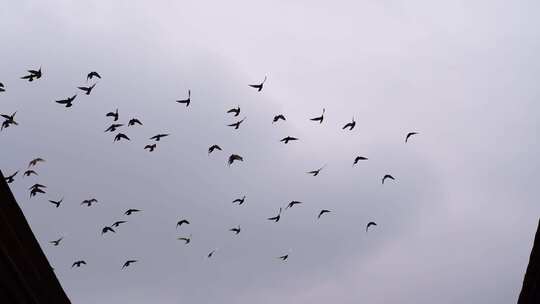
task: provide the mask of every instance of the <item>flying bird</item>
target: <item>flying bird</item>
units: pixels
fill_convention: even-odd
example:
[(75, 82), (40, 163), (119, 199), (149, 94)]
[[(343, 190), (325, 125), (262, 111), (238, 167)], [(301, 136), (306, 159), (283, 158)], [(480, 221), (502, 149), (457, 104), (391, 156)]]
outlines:
[(34, 159), (29, 162), (28, 168), (34, 166), (35, 166), (39, 163), (41, 162), (45, 162), (46, 161), (42, 158), (39, 157)]
[(229, 229), (229, 231), (233, 232), (237, 235), (241, 232), (241, 228), (239, 224), (237, 227)]
[(212, 250), (212, 251), (208, 253), (207, 258), (211, 258), (214, 254), (216, 251), (217, 250)]
[(39, 188), (47, 188), (46, 186), (38, 183), (37, 183), (33, 185), (28, 188), (28, 190)]
[(0, 92), (5, 92), (5, 88), (4, 84), (0, 82)]
[(286, 254), (281, 256), (280, 256), (277, 258), (283, 260), (281, 261), (286, 261), (288, 259), (289, 255), (290, 254)]
[(292, 201), (287, 205), (286, 209), (292, 208), (294, 206), (300, 204), (302, 204), (302, 202), (298, 201)]
[(246, 118), (245, 116), (243, 119), (231, 124), (229, 124), (226, 126), (234, 127), (234, 129), (239, 129), (240, 125)]
[(270, 220), (276, 222), (276, 223), (279, 222), (282, 210), (282, 208), (280, 208), (279, 211), (278, 215), (277, 215), (273, 217), (268, 218), (268, 220)]
[(183, 220), (178, 221), (176, 225), (176, 229), (177, 228), (185, 224), (188, 225), (191, 223), (187, 220), (185, 219), (181, 219)]
[(160, 141), (161, 139), (162, 138), (171, 135), (169, 134), (158, 134), (150, 138), (151, 140)]
[(237, 108), (232, 108), (227, 111), (227, 113), (233, 113), (235, 117), (239, 115), (241, 110), (239, 105), (238, 107), (237, 105)]
[(72, 268), (75, 267), (81, 267), (81, 265), (87, 265), (87, 264), (84, 260), (81, 260), (77, 261), (72, 264)]
[(344, 125), (342, 128), (344, 131), (347, 127), (351, 131), (353, 130), (356, 124), (355, 119), (354, 121), (354, 116), (352, 119), (352, 122), (350, 122)]
[(63, 198), (59, 199), (61, 200), (56, 201), (52, 200), (49, 200), (49, 202), (55, 205), (57, 209), (59, 206), (60, 208), (60, 204), (63, 202)]
[(10, 184), (10, 183), (14, 182), (14, 178), (18, 173), (20, 171), (16, 171), (16, 172), (9, 176), (4, 177), (6, 182), (6, 183)]
[(87, 87), (81, 86), (80, 86), (77, 88), (85, 92), (86, 95), (90, 95), (91, 91), (93, 90), (96, 85), (97, 84), (93, 84), (93, 85)]
[(38, 79), (41, 78), (42, 74), (41, 68), (40, 66), (39, 70), (28, 70), (28, 73), (30, 74), (21, 77), (21, 79), (24, 79), (30, 81), (28, 82), (32, 82), (34, 79)]
[(63, 237), (60, 237), (59, 239), (48, 242), (54, 246), (59, 246), (60, 243), (63, 239)]
[(72, 104), (75, 99), (77, 96), (77, 94), (74, 95), (65, 99), (60, 100), (56, 100), (55, 102), (60, 104), (65, 105), (66, 108), (72, 107), (73, 104)]
[(373, 226), (377, 226), (378, 225), (374, 222), (373, 221), (369, 222), (366, 226), (366, 232), (368, 232), (369, 227)]
[(331, 211), (326, 209), (322, 209), (319, 213), (317, 217), (319, 220), (321, 216), (326, 213), (330, 213)]
[(416, 135), (420, 133), (417, 132), (410, 132), (406, 135), (405, 142), (406, 143), (407, 143), (410, 137)]
[(106, 117), (112, 117), (114, 121), (118, 121), (119, 117), (118, 108), (113, 112), (108, 112), (106, 115)]
[(319, 169), (307, 172), (305, 173), (315, 176), (319, 175), (319, 173), (323, 170), (326, 165), (323, 166), (319, 168)]
[(128, 136), (122, 133), (119, 133), (115, 136), (114, 141), (114, 142), (119, 141), (122, 139), (128, 140), (129, 142), (130, 138)]
[(233, 164), (234, 161), (242, 161), (243, 163), (243, 157), (242, 157), (239, 155), (235, 154), (231, 154), (228, 160), (228, 164), (229, 166)]
[(222, 149), (219, 145), (213, 144), (215, 145), (210, 146), (208, 150), (208, 154), (210, 154), (215, 150), (223, 151), (222, 150)]
[(136, 118), (133, 118), (129, 120), (128, 125), (129, 126), (133, 126), (136, 125), (134, 124), (143, 125), (141, 121), (140, 120)]
[(121, 224), (127, 223), (127, 221), (117, 221), (113, 223), (112, 226), (113, 227), (119, 227), (120, 223)]
[(144, 148), (144, 150), (149, 149), (149, 152), (153, 152), (157, 146), (155, 143), (154, 144), (148, 145), (147, 144)]
[(249, 86), (253, 88), (257, 89), (258, 93), (259, 92), (263, 89), (263, 86), (266, 80), (267, 80), (267, 76), (265, 76), (263, 81), (259, 84), (254, 84), (256, 85), (250, 84)]
[(91, 72), (87, 75), (87, 81), (88, 81), (94, 78), (95, 77), (101, 79), (101, 77), (97, 72), (93, 71)]
[(102, 235), (108, 232), (112, 232), (115, 233), (115, 230), (112, 228), (108, 226), (104, 226), (106, 227), (103, 227), (101, 233)]
[(279, 121), (280, 120), (286, 121), (286, 119), (284, 115), (280, 114), (279, 114), (275, 116), (274, 117), (272, 123), (275, 123)]
[(280, 140), (280, 142), (284, 142), (284, 144), (288, 144), (290, 140), (291, 141), (295, 141), (299, 139), (294, 137), (288, 136)]
[(235, 204), (233, 203), (238, 203), (238, 205), (242, 205), (244, 202), (246, 198), (245, 194), (242, 198), (238, 198), (232, 201), (234, 202), (231, 203)]
[(32, 170), (27, 170), (22, 174), (27, 177), (33, 174), (34, 175), (38, 175), (36, 171)]
[(176, 239), (181, 240), (185, 242), (185, 245), (188, 245), (191, 241), (191, 234), (187, 237), (180, 237)]
[(45, 194), (46, 192), (42, 189), (38, 187), (39, 188), (32, 188), (30, 191), (30, 197), (33, 197), (37, 195), (37, 193)]
[(139, 212), (142, 210), (134, 209), (128, 209), (124, 214), (128, 216), (132, 214), (133, 213)]
[(18, 122), (15, 121), (14, 118), (17, 112), (15, 112), (11, 115), (4, 114), (0, 114), (0, 116), (4, 118), (5, 119), (1, 126), (0, 130), (8, 127), (13, 124), (14, 125), (18, 125)]
[(323, 108), (322, 114), (320, 116), (313, 118), (309, 119), (312, 121), (318, 121), (321, 125), (324, 119), (325, 109)]
[(191, 92), (192, 91), (188, 90), (188, 98), (183, 100), (176, 100), (177, 103), (181, 103), (186, 105), (186, 107), (188, 107), (190, 103), (190, 100)]
[(123, 124), (112, 124), (103, 132), (114, 132), (119, 128), (123, 126)]
[(89, 208), (93, 203), (97, 203), (98, 202), (97, 199), (93, 198), (92, 199), (88, 199), (83, 201), (81, 204), (81, 205), (85, 205), (86, 204)]
[(359, 156), (355, 157), (353, 164), (353, 166), (357, 164), (359, 161), (364, 160), (368, 160), (368, 158), (362, 156)]
[(123, 264), (122, 269), (123, 269), (130, 266), (132, 264), (138, 262), (138, 260), (129, 260), (127, 261)]
[(395, 179), (392, 175), (386, 174), (382, 179), (382, 184), (384, 184), (385, 180), (388, 179), (395, 180)]

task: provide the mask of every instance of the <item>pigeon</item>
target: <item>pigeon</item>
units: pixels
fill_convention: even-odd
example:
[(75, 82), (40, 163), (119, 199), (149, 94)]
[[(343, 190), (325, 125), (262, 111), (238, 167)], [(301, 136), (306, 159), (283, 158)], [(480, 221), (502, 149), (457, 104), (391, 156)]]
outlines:
[(233, 203), (238, 203), (238, 205), (242, 205), (244, 202), (246, 198), (245, 194), (242, 198), (238, 198), (232, 201), (234, 202), (231, 203), (235, 204)]
[(355, 119), (354, 121), (354, 116), (352, 119), (352, 122), (346, 124), (341, 128), (344, 130), (348, 128), (351, 132), (354, 128), (356, 124)]
[(11, 184), (10, 183), (14, 182), (14, 177), (17, 175), (19, 171), (16, 171), (16, 172), (9, 176), (5, 177), (5, 180), (7, 184)]
[(302, 204), (302, 202), (298, 201), (292, 201), (287, 205), (286, 209), (292, 208), (294, 206), (300, 204)]
[(5, 88), (4, 84), (0, 82), (0, 92), (5, 92)]
[(318, 121), (321, 125), (324, 119), (324, 116), (325, 110), (323, 107), (323, 111), (321, 115), (322, 116), (320, 116), (313, 118), (309, 119), (312, 121)]
[(382, 184), (384, 184), (385, 180), (388, 179), (395, 180), (395, 179), (392, 175), (386, 174), (382, 179)]
[(186, 105), (187, 108), (190, 104), (190, 100), (191, 92), (192, 91), (188, 90), (188, 98), (183, 100), (176, 100), (177, 103), (181, 103)]
[(181, 219), (183, 220), (178, 221), (176, 225), (177, 228), (185, 224), (189, 225), (191, 223), (187, 220), (185, 219)]
[(207, 258), (211, 258), (214, 254), (216, 251), (217, 250), (212, 250), (212, 251), (208, 253)]
[(231, 154), (228, 160), (229, 167), (231, 165), (232, 165), (234, 161), (242, 161), (243, 163), (243, 157), (242, 157), (239, 155), (235, 154)]
[(239, 115), (241, 110), (239, 105), (237, 108), (233, 108), (227, 111), (227, 113), (233, 113), (235, 117)]
[(118, 108), (113, 112), (108, 112), (106, 115), (106, 117), (112, 117), (114, 121), (118, 121), (119, 117)]
[(74, 95), (65, 99), (60, 100), (56, 100), (55, 102), (60, 104), (65, 105), (66, 108), (72, 107), (73, 104), (72, 104), (75, 99), (77, 96), (77, 94)]
[(104, 226), (106, 227), (103, 227), (101, 233), (102, 235), (108, 232), (112, 232), (115, 233), (115, 230), (108, 226)]
[(103, 132), (115, 132), (117, 129), (118, 128), (123, 126), (123, 124), (112, 124)]
[(88, 199), (83, 201), (81, 204), (82, 205), (86, 204), (89, 208), (93, 203), (97, 203), (98, 202), (97, 199), (93, 198), (92, 199)]
[(49, 202), (55, 205), (57, 209), (59, 206), (60, 208), (60, 204), (63, 202), (63, 198), (59, 199), (61, 200), (56, 201), (52, 200), (49, 200)]
[(37, 79), (41, 78), (42, 74), (41, 68), (40, 66), (39, 70), (28, 70), (28, 73), (30, 74), (21, 77), (21, 79), (27, 80), (30, 82), (31, 82), (35, 79)]
[(93, 84), (93, 85), (87, 87), (81, 86), (80, 86), (77, 88), (85, 92), (86, 95), (90, 95), (91, 91), (93, 90), (96, 85), (97, 84)]
[(288, 259), (289, 255), (290, 254), (286, 254), (281, 256), (280, 256), (277, 258), (283, 260), (281, 261), (286, 261)]
[(39, 163), (41, 162), (45, 162), (46, 161), (42, 158), (38, 158), (40, 157), (34, 159), (29, 162), (28, 168), (34, 166), (35, 166)]
[(112, 226), (113, 227), (119, 227), (119, 225), (126, 223), (128, 222), (126, 221), (117, 221), (113, 223)]
[(36, 171), (32, 170), (27, 170), (22, 174), (27, 177), (33, 174), (34, 175), (38, 175)]
[(72, 264), (72, 268), (75, 267), (81, 267), (81, 265), (86, 265), (87, 263), (83, 260), (79, 260), (81, 261), (77, 261)]
[(151, 140), (160, 141), (161, 139), (162, 138), (171, 135), (169, 134), (158, 134), (150, 138)]
[(405, 142), (406, 143), (407, 143), (410, 137), (416, 135), (420, 133), (417, 132), (410, 132), (406, 135)]
[(138, 260), (129, 260), (127, 261), (123, 264), (122, 269), (123, 269), (130, 266), (132, 264), (138, 262)]
[(95, 77), (101, 79), (101, 77), (97, 72), (93, 71), (91, 72), (87, 75), (87, 81), (88, 81), (94, 78)]
[(320, 211), (317, 217), (319, 220), (321, 216), (326, 213), (330, 213), (332, 211), (324, 209)]
[(230, 124), (226, 126), (234, 127), (234, 129), (239, 129), (240, 125), (246, 118), (245, 116), (243, 119), (231, 124)]
[(362, 156), (359, 156), (355, 157), (353, 164), (353, 166), (357, 164), (359, 161), (364, 160), (368, 160), (368, 158)]
[(280, 142), (284, 142), (284, 144), (288, 144), (290, 140), (291, 141), (295, 141), (299, 139), (294, 137), (288, 136), (280, 140)]
[(373, 226), (377, 226), (378, 225), (374, 222), (373, 221), (369, 222), (366, 226), (366, 232), (368, 232), (369, 227)]
[(140, 120), (136, 118), (133, 118), (129, 120), (128, 125), (129, 126), (135, 126), (133, 125), (137, 124), (142, 126), (143, 125), (141, 121)]
[(273, 217), (268, 218), (268, 220), (270, 220), (276, 222), (276, 223), (279, 222), (282, 210), (282, 208), (280, 208), (279, 211), (278, 215), (277, 215)]
[(48, 242), (54, 246), (59, 246), (60, 243), (63, 239), (63, 237), (60, 237), (59, 239)]
[(265, 76), (263, 81), (259, 84), (254, 84), (256, 85), (250, 84), (249, 86), (256, 89), (259, 93), (263, 88), (263, 86), (266, 80), (267, 80), (267, 76)]
[(146, 150), (147, 149), (150, 151), (148, 152), (153, 152), (155, 149), (157, 145), (154, 143), (155, 144), (147, 145), (143, 148)]
[(280, 114), (279, 114), (275, 116), (274, 115), (273, 122), (271, 123), (275, 123), (279, 121), (280, 120), (286, 121), (286, 119), (284, 115)]
[(215, 145), (210, 146), (208, 150), (208, 154), (210, 154), (215, 150), (223, 151), (222, 150), (222, 149), (219, 145), (213, 144)]
[(324, 166), (316, 170), (310, 171), (305, 173), (315, 176), (319, 175), (319, 174), (326, 165), (324, 165)]
[(181, 237), (176, 239), (181, 240), (185, 242), (185, 245), (188, 245), (191, 241), (191, 233), (190, 236), (186, 237)]
[(238, 227), (232, 228), (228, 230), (232, 232), (233, 232), (237, 235), (241, 232), (241, 228), (239, 224)]
[(114, 142), (119, 141), (122, 139), (128, 140), (129, 142), (130, 138), (128, 136), (122, 133), (119, 133), (115, 136), (114, 141)]
[(30, 197), (33, 197), (37, 195), (37, 193), (41, 193), (44, 194), (46, 193), (43, 189), (39, 188), (32, 188), (30, 191)]
[(134, 209), (128, 209), (124, 214), (128, 216), (132, 214), (133, 213), (139, 212), (142, 210)]

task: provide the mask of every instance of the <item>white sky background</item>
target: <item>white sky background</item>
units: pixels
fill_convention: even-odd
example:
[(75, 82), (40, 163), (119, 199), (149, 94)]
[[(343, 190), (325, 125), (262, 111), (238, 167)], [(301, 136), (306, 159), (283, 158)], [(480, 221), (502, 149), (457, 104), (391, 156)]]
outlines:
[[(0, 167), (6, 175), (25, 168), (29, 160), (40, 155), (48, 161), (37, 168), (39, 177), (19, 178), (11, 186), (65, 290), (74, 303), (328, 303), (511, 303), (517, 300), (539, 216), (538, 161), (540, 42), (537, 1), (107, 1), (3, 1), (0, 12), (0, 80), (8, 89), (0, 95), (0, 113), (16, 112), (20, 125), (0, 132)], [(118, 106), (123, 124), (136, 115), (145, 126), (123, 130), (133, 141), (112, 143), (113, 134), (102, 133), (112, 121), (104, 115)], [(90, 96), (79, 96), (70, 110), (53, 102), (72, 95), (93, 69), (103, 76)], [(113, 235), (100, 236), (100, 228), (122, 218), (127, 208), (144, 209)], [(239, 104), (247, 120), (237, 132), (224, 125), (236, 121), (224, 111)], [(306, 202), (286, 212), (278, 225), (265, 220), (292, 199)], [(160, 132), (172, 133), (152, 154), (142, 150), (149, 137)], [(44, 78), (30, 84), (19, 79), (27, 69), (43, 66)], [(47, 195), (28, 200), (27, 188), (36, 181), (49, 186)], [(245, 156), (245, 162), (229, 168), (224, 163), (231, 152)], [(261, 94), (246, 86), (260, 81), (266, 74), (269, 78)], [(192, 103), (188, 109), (173, 100), (185, 98), (188, 89), (192, 89)], [(307, 120), (319, 114), (324, 106), (327, 115), (322, 126)], [(175, 232), (176, 220), (186, 217), (193, 221), (190, 226)], [(80, 201), (95, 196), (100, 202), (93, 208), (80, 207)], [(351, 133), (340, 128), (354, 116), (358, 127)], [(56, 210), (46, 200), (66, 196), (64, 205)], [(288, 118), (284, 124), (271, 125), (272, 117), (281, 112)], [(208, 157), (206, 149), (215, 142), (225, 150)], [(288, 134), (301, 140), (285, 146), (277, 141)], [(193, 243), (186, 247), (175, 238), (192, 233)], [(319, 177), (306, 176), (305, 172), (328, 164)], [(351, 168), (355, 155), (369, 156), (369, 161)], [(380, 186), (382, 175), (393, 174), (398, 181)], [(380, 225), (369, 234), (364, 232), (366, 222), (374, 220)], [(231, 200), (246, 194), (246, 206), (232, 206)], [(69, 268), (76, 259), (86, 259), (88, 266), (78, 269)], [(317, 222), (315, 216), (322, 207), (334, 211)], [(138, 258), (140, 262), (121, 272), (124, 260)], [(412, 130), (422, 133), (404, 145), (404, 135)], [(244, 230), (237, 237), (226, 231), (239, 223)], [(282, 264), (274, 258), (291, 250), (290, 260)], [(47, 242), (63, 235), (66, 240), (57, 248)], [(217, 254), (210, 261), (204, 256), (217, 246)]]

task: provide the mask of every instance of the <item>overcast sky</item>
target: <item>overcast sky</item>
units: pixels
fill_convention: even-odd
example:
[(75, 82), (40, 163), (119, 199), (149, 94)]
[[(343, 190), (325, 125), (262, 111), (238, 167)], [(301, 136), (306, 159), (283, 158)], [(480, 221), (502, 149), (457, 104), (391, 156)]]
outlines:
[[(21, 172), (11, 187), (70, 299), (75, 303), (364, 303), (511, 303), (517, 300), (540, 213), (538, 179), (539, 163), (540, 32), (539, 1), (423, 1), (419, 0), (339, 1), (2, 1), (0, 13), (0, 80), (7, 88), (0, 96), (0, 113), (16, 112), (19, 125), (0, 132), (0, 167), (5, 175), (25, 169), (30, 159), (40, 156), (48, 161), (36, 167), (39, 176), (22, 178)], [(121, 128), (132, 140), (113, 144), (114, 134), (103, 132), (113, 121), (104, 114), (119, 107), (121, 124), (137, 116), (145, 126)], [(75, 87), (86, 84), (86, 73), (96, 70), (103, 76), (90, 96), (83, 96)], [(238, 105), (247, 119), (238, 131), (225, 126), (237, 120), (225, 111)], [(286, 211), (278, 224), (266, 220), (293, 199), (305, 203)], [(152, 154), (142, 149), (156, 133), (170, 133)], [(28, 70), (42, 66), (44, 76), (31, 84), (19, 79)], [(35, 182), (47, 185), (47, 194), (29, 199), (27, 188)], [(102, 227), (120, 219), (129, 220), (113, 234), (99, 235)], [(53, 102), (80, 93), (69, 110)], [(225, 162), (231, 153), (243, 155), (245, 161), (228, 167)], [(260, 82), (266, 74), (269, 78), (260, 94), (246, 85)], [(185, 98), (191, 88), (193, 101), (188, 108), (173, 101)], [(354, 116), (358, 124), (352, 132), (340, 130)], [(325, 109), (326, 113), (323, 125), (308, 121)], [(94, 197), (100, 202), (89, 208), (80, 206), (82, 200)], [(65, 197), (63, 205), (56, 210), (47, 200)], [(79, 258), (88, 261), (86, 266), (73, 270), (70, 265)], [(272, 117), (281, 112), (288, 120), (272, 125)], [(278, 140), (289, 135), (301, 140), (285, 145)], [(224, 148), (209, 156), (206, 149), (214, 143)], [(406, 132), (421, 132), (407, 144), (403, 143)], [(380, 185), (383, 174), (392, 174), (397, 180)], [(123, 271), (120, 267), (127, 259), (141, 260)], [(369, 160), (352, 167), (356, 155), (368, 156)], [(175, 223), (184, 217), (192, 223), (175, 230)], [(192, 242), (187, 246), (175, 238), (191, 234)], [(64, 235), (62, 246), (54, 247), (47, 242)], [(318, 177), (304, 173), (327, 164)], [(138, 215), (123, 216), (127, 208), (143, 209)], [(246, 195), (244, 206), (232, 205), (231, 200)], [(379, 225), (366, 234), (364, 225), (373, 220)], [(243, 230), (237, 237), (227, 230), (239, 224)], [(333, 211), (316, 221), (316, 214), (323, 208)], [(289, 252), (286, 263), (275, 258)], [(211, 260), (205, 256), (217, 247)]]

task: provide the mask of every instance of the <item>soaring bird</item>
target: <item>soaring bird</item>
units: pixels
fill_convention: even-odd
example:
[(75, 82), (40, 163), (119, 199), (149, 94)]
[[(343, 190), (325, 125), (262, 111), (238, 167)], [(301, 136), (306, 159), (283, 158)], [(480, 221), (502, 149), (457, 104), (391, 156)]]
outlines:
[(134, 124), (143, 125), (141, 121), (140, 120), (136, 118), (133, 118), (129, 120), (128, 125), (129, 126), (133, 126), (136, 125)]
[(322, 114), (320, 116), (313, 118), (309, 119), (312, 121), (318, 121), (321, 125), (324, 119), (325, 109), (323, 108)]
[(45, 162), (45, 159), (39, 157), (34, 159), (29, 162), (28, 168), (34, 166), (35, 166), (39, 163), (41, 162)]
[(132, 214), (133, 213), (139, 212), (142, 210), (136, 209), (128, 209), (124, 214), (128, 216)]
[(294, 137), (288, 136), (280, 140), (280, 142), (285, 142), (283, 143), (288, 144), (290, 140), (291, 141), (295, 141), (299, 139)]
[(368, 158), (366, 157), (360, 156), (356, 156), (358, 157), (355, 157), (353, 164), (353, 166), (357, 164), (359, 161), (364, 160), (368, 160)]
[(6, 183), (10, 184), (10, 183), (14, 182), (14, 178), (18, 173), (20, 171), (16, 171), (16, 172), (9, 176), (5, 177), (5, 179)]
[(77, 94), (74, 95), (65, 99), (60, 100), (56, 100), (55, 102), (60, 104), (65, 105), (66, 108), (72, 107), (73, 104), (72, 104), (75, 99), (77, 96)]
[(214, 254), (216, 251), (217, 250), (212, 250), (212, 251), (208, 253), (207, 258), (211, 258)]
[(298, 201), (292, 201), (287, 205), (286, 209), (292, 208), (294, 206), (300, 204), (302, 204), (302, 202)]
[(286, 254), (281, 256), (280, 256), (277, 258), (283, 260), (281, 261), (286, 261), (288, 259), (289, 255), (290, 254)]
[(411, 136), (419, 134), (418, 132), (410, 132), (406, 135), (405, 142), (406, 144)]
[(234, 202), (231, 203), (235, 204), (233, 203), (238, 203), (238, 205), (242, 205), (244, 202), (246, 198), (245, 194), (242, 198), (238, 198), (232, 201)]
[(233, 228), (229, 229), (229, 231), (233, 232), (237, 235), (241, 232), (241, 228), (239, 224), (238, 226)]
[(272, 123), (275, 123), (279, 121), (280, 120), (286, 121), (286, 119), (284, 115), (280, 114), (279, 114), (275, 116), (274, 117)]
[(352, 120), (353, 121), (346, 124), (342, 127), (343, 130), (347, 128), (349, 128), (349, 130), (353, 130), (356, 124), (356, 123), (354, 119), (354, 118), (353, 116)]
[(319, 220), (321, 216), (326, 213), (330, 213), (331, 211), (326, 209), (322, 209), (319, 213), (317, 217)]
[(119, 133), (115, 136), (114, 141), (114, 142), (119, 141), (122, 139), (128, 140), (129, 142), (130, 138), (128, 136), (122, 133)]
[(242, 157), (239, 155), (235, 154), (231, 154), (228, 160), (228, 164), (229, 166), (232, 165), (234, 161), (243, 161), (243, 157)]
[(4, 84), (0, 82), (0, 92), (5, 92), (5, 88)]
[(310, 174), (314, 176), (316, 176), (323, 170), (326, 165), (323, 166), (319, 168), (319, 169), (307, 172), (305, 173)]
[(245, 121), (244, 120), (247, 118), (245, 116), (243, 119), (231, 124), (229, 124), (226, 126), (234, 127), (234, 129), (239, 129), (241, 123)]
[(113, 112), (108, 112), (106, 115), (106, 117), (112, 117), (114, 121), (118, 121), (119, 117), (118, 108)]
[(237, 108), (232, 108), (227, 111), (227, 113), (233, 113), (235, 117), (239, 115), (241, 110), (239, 105), (238, 107), (237, 105)]
[(22, 174), (27, 177), (33, 174), (34, 175), (38, 175), (36, 171), (32, 170), (27, 170)]
[(368, 232), (369, 227), (373, 226), (377, 226), (378, 225), (374, 222), (373, 221), (369, 222), (366, 226), (366, 232)]
[(59, 239), (48, 242), (54, 246), (59, 246), (60, 243), (63, 239), (63, 237), (60, 237)]
[(97, 72), (93, 71), (91, 72), (87, 75), (87, 81), (88, 81), (94, 78), (95, 77), (101, 79), (101, 77)]
[(123, 126), (123, 124), (112, 124), (103, 132), (115, 132), (117, 129), (118, 128)]
[(122, 269), (123, 269), (130, 266), (132, 264), (138, 262), (138, 260), (128, 260), (123, 264)]
[(46, 193), (43, 189), (39, 188), (32, 188), (30, 191), (30, 197), (33, 197), (37, 195), (37, 193), (41, 193), (44, 194)]
[(29, 187), (28, 190), (39, 188), (47, 188), (46, 186), (38, 183), (35, 183), (35, 184)]
[(49, 200), (49, 202), (55, 205), (57, 209), (59, 206), (60, 208), (60, 204), (63, 202), (63, 198), (59, 199), (61, 200), (56, 201), (52, 200)]
[(93, 85), (87, 87), (81, 86), (80, 86), (77, 88), (85, 92), (86, 95), (90, 95), (91, 91), (93, 90), (96, 85), (97, 84), (93, 84)]
[(106, 227), (103, 227), (101, 233), (102, 235), (108, 232), (112, 232), (115, 233), (115, 230), (112, 228), (108, 226), (104, 226)]
[(279, 222), (282, 210), (282, 208), (280, 208), (279, 211), (278, 215), (277, 215), (273, 217), (268, 218), (268, 220), (270, 220), (276, 222), (276, 223)]
[(87, 264), (84, 260), (81, 260), (77, 261), (72, 264), (72, 268), (75, 267), (81, 267), (81, 265), (87, 265)]
[(222, 150), (222, 149), (219, 145), (213, 144), (215, 145), (210, 146), (208, 150), (208, 154), (210, 154), (215, 150), (223, 151)]
[(169, 134), (158, 134), (150, 138), (151, 140), (160, 141), (161, 139), (162, 138), (171, 135)]
[(0, 116), (4, 118), (5, 119), (3, 123), (2, 124), (1, 129), (8, 128), (11, 124), (18, 125), (18, 122), (15, 121), (14, 118), (17, 112), (15, 112), (11, 115), (4, 114), (0, 114)]
[(386, 174), (382, 179), (382, 184), (384, 184), (385, 180), (388, 179), (395, 180), (395, 179), (392, 175)]
[(192, 91), (188, 90), (188, 98), (183, 100), (176, 100), (177, 103), (181, 103), (186, 105), (186, 107), (188, 107), (190, 103), (190, 100), (191, 92)]
[(42, 74), (41, 68), (40, 66), (39, 70), (28, 70), (28, 72), (29, 74), (22, 77), (20, 78), (22, 79), (29, 80), (27, 81), (31, 82), (35, 79), (37, 79), (41, 78)]
[(143, 148), (146, 149), (144, 150), (149, 149), (149, 152), (153, 152), (154, 150), (157, 146), (155, 143), (153, 143), (155, 144), (147, 145)]
[(178, 221), (176, 225), (176, 229), (177, 228), (185, 224), (188, 225), (191, 223), (186, 219), (181, 219), (183, 220)]
[(263, 89), (263, 86), (266, 80), (267, 80), (267, 76), (265, 76), (263, 81), (259, 84), (254, 84), (256, 85), (250, 84), (249, 86), (253, 88), (257, 89), (258, 93), (259, 92)]
[(191, 234), (187, 237), (180, 237), (176, 239), (181, 240), (185, 242), (185, 245), (189, 244), (191, 241)]
[(81, 204), (81, 205), (85, 205), (86, 204), (89, 208), (93, 203), (97, 203), (98, 202), (97, 199), (93, 198), (92, 199), (88, 199), (83, 201)]
[(112, 226), (113, 227), (119, 227), (120, 223), (121, 224), (127, 223), (127, 221), (117, 221), (113, 223)]

